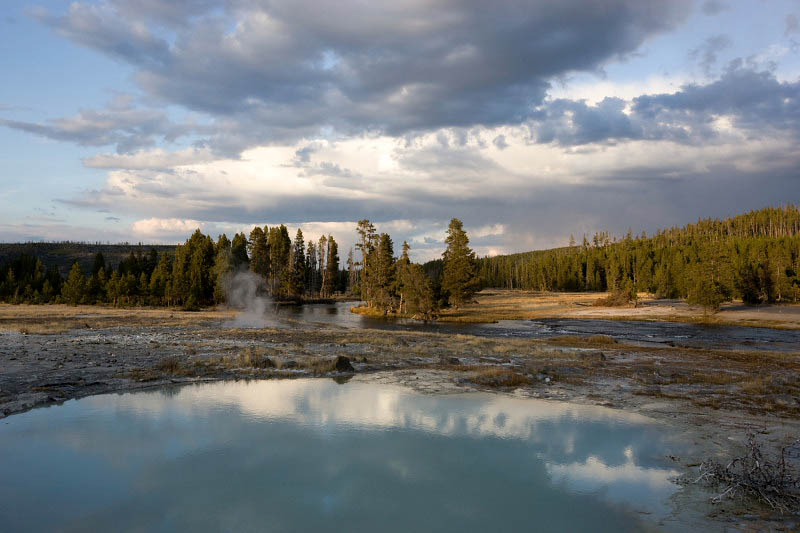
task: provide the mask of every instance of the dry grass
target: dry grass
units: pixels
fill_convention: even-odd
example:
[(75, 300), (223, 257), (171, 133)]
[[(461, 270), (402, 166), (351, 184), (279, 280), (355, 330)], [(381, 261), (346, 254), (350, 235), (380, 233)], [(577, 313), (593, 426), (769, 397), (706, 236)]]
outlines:
[(252, 369), (263, 369), (276, 368), (276, 362), (270, 358), (266, 349), (262, 347), (245, 347), (240, 353), (232, 355), (226, 355), (211, 360), (208, 362), (215, 363), (227, 369), (239, 369), (243, 368)]
[(699, 307), (690, 307), (678, 302), (656, 300), (651, 294), (639, 293), (637, 306), (619, 301), (608, 293), (556, 293), (519, 290), (487, 289), (477, 294), (474, 301), (456, 309), (445, 309), (440, 313), (439, 320), (445, 322), (468, 323), (489, 323), (501, 320), (523, 320), (547, 318), (588, 318), (608, 320), (663, 320), (694, 323), (702, 322), (786, 329), (800, 329), (800, 305), (762, 306), (755, 308), (746, 308), (736, 304), (727, 305), (711, 318)]
[(572, 346), (610, 346), (617, 345), (618, 341), (613, 337), (602, 335), (595, 335), (587, 337), (571, 336), (562, 336), (549, 338), (545, 341), (549, 344)]
[(340, 344), (367, 344), (377, 346), (396, 346), (405, 344), (401, 338), (394, 334), (387, 335), (385, 332), (369, 332), (367, 333), (352, 334), (341, 338), (339, 341)]
[(188, 312), (167, 308), (117, 308), (100, 306), (36, 305), (20, 305), (0, 304), (0, 329), (19, 331), (26, 329), (32, 334), (55, 334), (74, 329), (94, 329), (127, 326), (166, 326), (179, 327), (202, 324), (211, 320), (219, 321), (234, 318), (234, 311), (212, 309), (199, 312)]
[(495, 367), (479, 370), (470, 380), (479, 385), (496, 388), (515, 388), (532, 384), (532, 379), (508, 368)]
[(3, 324), (3, 329), (11, 331), (17, 331), (24, 335), (50, 335), (61, 334), (74, 328), (67, 327), (67, 324), (56, 322), (29, 322), (25, 323), (13, 322), (7, 322)]
[(521, 320), (559, 316), (562, 311), (577, 306), (588, 306), (605, 294), (601, 293), (553, 293), (533, 291), (513, 290), (487, 289), (477, 294), (474, 301), (463, 306), (458, 309), (444, 309), (438, 319), (445, 322), (476, 323), (495, 322), (501, 320)]
[(184, 370), (184, 366), (182, 362), (179, 358), (175, 357), (172, 357), (165, 359), (158, 363), (155, 368), (159, 371), (168, 374), (172, 375), (176, 375), (180, 373)]

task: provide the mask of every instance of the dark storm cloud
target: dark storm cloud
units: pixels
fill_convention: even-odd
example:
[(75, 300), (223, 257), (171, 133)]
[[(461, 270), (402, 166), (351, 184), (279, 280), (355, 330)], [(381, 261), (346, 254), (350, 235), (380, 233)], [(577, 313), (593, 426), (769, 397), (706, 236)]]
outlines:
[(770, 72), (743, 67), (741, 60), (731, 63), (726, 73), (718, 81), (705, 85), (689, 84), (676, 93), (642, 96), (634, 99), (633, 112), (640, 117), (668, 123), (681, 124), (701, 130), (715, 116), (730, 116), (737, 127), (755, 132), (758, 136), (777, 129), (797, 134), (800, 126), (800, 81), (782, 83)]
[(446, 127), (489, 126), (522, 122), (543, 99), (552, 77), (580, 70), (595, 70), (608, 61), (634, 52), (648, 36), (672, 29), (687, 17), (689, 1), (632, 0), (539, 2), (510, 1), (493, 4), (490, 10), (484, 1), (421, 1), (410, 4), (350, 0), (339, 2), (230, 0), (215, 7), (210, 1), (115, 3), (93, 6), (74, 2), (63, 16), (40, 11), (35, 15), (66, 38), (136, 66), (136, 81), (150, 95), (209, 114), (218, 120), (218, 135), (209, 140), (218, 150), (231, 154), (258, 143), (316, 135), (323, 126), (349, 135), (373, 130), (393, 135)]
[(592, 143), (643, 138), (645, 134), (641, 125), (623, 112), (626, 102), (617, 98), (605, 98), (596, 105), (592, 106), (582, 101), (559, 99), (540, 108), (531, 120), (533, 137), (537, 143), (555, 143), (565, 146), (572, 146)]
[(596, 105), (590, 105), (583, 101), (559, 99), (539, 107), (529, 121), (532, 137), (537, 143), (554, 143), (564, 146), (577, 146), (592, 143), (610, 143), (627, 140), (668, 140), (684, 143), (712, 140), (719, 135), (712, 121), (721, 116), (729, 117), (735, 127), (745, 130), (752, 136), (762, 136), (779, 131), (795, 135), (800, 134), (800, 82), (781, 82), (770, 71), (758, 71), (743, 65), (741, 61), (734, 61), (719, 79), (706, 85), (688, 84), (675, 93), (638, 96), (631, 101), (630, 109), (625, 112), (626, 102), (616, 98), (606, 98)]

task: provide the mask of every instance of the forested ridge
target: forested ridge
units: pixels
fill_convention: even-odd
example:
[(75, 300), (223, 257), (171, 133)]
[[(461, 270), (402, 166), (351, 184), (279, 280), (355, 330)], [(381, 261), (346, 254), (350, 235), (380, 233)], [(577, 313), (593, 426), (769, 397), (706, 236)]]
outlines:
[(176, 245), (121, 243), (117, 244), (90, 242), (62, 241), (53, 242), (0, 243), (0, 265), (9, 263), (23, 255), (33, 256), (39, 259), (49, 267), (54, 266), (58, 268), (62, 275), (66, 275), (76, 261), (80, 264), (84, 271), (91, 271), (97, 253), (101, 253), (105, 260), (106, 264), (116, 268), (121, 262), (129, 258), (130, 254), (146, 254), (155, 249), (159, 253), (174, 253)]
[[(482, 286), (554, 291), (609, 291), (633, 295), (637, 292), (647, 292), (663, 298), (686, 298), (691, 302), (716, 307), (720, 302), (736, 298), (751, 303), (797, 302), (800, 297), (800, 209), (790, 204), (783, 207), (762, 209), (726, 219), (703, 219), (694, 224), (662, 230), (652, 236), (627, 234), (624, 238), (612, 239), (607, 232), (597, 233), (567, 247), (478, 259), (478, 273)], [(426, 270), (433, 272), (439, 267), (431, 263)]]

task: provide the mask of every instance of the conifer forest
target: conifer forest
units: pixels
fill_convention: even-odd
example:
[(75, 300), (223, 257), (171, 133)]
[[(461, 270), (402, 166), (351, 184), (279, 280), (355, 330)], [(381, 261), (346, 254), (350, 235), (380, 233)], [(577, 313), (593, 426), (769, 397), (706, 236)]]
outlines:
[(797, 302), (800, 297), (800, 211), (794, 204), (783, 207), (763, 209), (725, 219), (706, 219), (690, 225), (662, 230), (651, 236), (628, 234), (618, 239), (602, 231), (562, 248), (480, 258), (472, 251), (462, 223), (454, 218), (447, 231), (443, 258), (420, 265), (410, 261), (410, 245), (404, 241), (397, 255), (391, 235), (378, 232), (369, 219), (357, 222), (357, 243), (342, 262), (337, 241), (332, 235), (306, 241), (300, 229), (292, 238), (286, 226), (254, 227), (250, 234), (238, 233), (230, 240), (224, 233), (215, 240), (198, 230), (172, 252), (167, 250), (132, 253), (114, 266), (98, 252), (88, 272), (77, 262), (66, 272), (24, 253), (0, 265), (0, 301), (12, 303), (50, 303), (175, 306), (191, 309), (225, 303), (229, 274), (246, 269), (262, 277), (265, 291), (277, 300), (296, 301), (331, 298), (336, 294), (360, 298), (378, 312), (409, 316), (432, 317), (440, 306), (460, 306), (480, 289), (488, 287), (545, 291), (609, 291), (621, 302), (629, 302), (642, 292), (665, 298), (679, 298), (714, 309), (726, 300), (739, 299), (747, 304)]

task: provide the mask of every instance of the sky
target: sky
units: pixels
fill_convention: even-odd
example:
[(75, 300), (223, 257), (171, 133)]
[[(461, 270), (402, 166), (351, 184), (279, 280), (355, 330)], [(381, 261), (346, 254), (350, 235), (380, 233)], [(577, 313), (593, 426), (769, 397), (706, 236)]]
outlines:
[(344, 252), (355, 240), (355, 222), (367, 217), (399, 244), (406, 239), (419, 262), (440, 256), (449, 219), (460, 217), (479, 256), (561, 246), (597, 231), (637, 234), (800, 200), (800, 0), (508, 0), (371, 0), (122, 0), (51, 2), (6, 1), (0, 9), (0, 241), (182, 242), (197, 228), (213, 236), (283, 223), (313, 239), (331, 232)]

